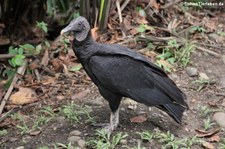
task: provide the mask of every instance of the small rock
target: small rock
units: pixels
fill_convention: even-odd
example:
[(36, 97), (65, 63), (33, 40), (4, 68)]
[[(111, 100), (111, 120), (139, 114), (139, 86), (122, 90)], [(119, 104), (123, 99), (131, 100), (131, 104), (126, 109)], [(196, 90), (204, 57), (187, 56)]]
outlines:
[(61, 124), (64, 124), (66, 121), (65, 117), (61, 116), (60, 116), (56, 118), (56, 121)]
[(223, 79), (222, 77), (219, 81), (219, 85), (221, 88), (225, 88), (225, 76)]
[(126, 105), (137, 105), (137, 102), (131, 99), (127, 98), (124, 100), (123, 99), (123, 103)]
[(225, 65), (225, 55), (222, 55), (221, 60), (222, 58), (222, 60)]
[(198, 74), (197, 69), (193, 67), (187, 67), (186, 70), (187, 75), (191, 77), (197, 76)]
[(129, 104), (128, 109), (133, 110), (135, 110), (137, 107), (137, 105), (130, 105)]
[(209, 80), (209, 77), (204, 73), (199, 73), (199, 75), (200, 79), (207, 80)]
[(77, 136), (72, 136), (68, 138), (69, 143), (70, 142), (74, 142), (72, 143), (77, 142), (82, 139), (80, 138), (82, 137)]
[(122, 139), (120, 142), (121, 144), (126, 145), (127, 144), (127, 140), (126, 139)]
[(24, 146), (20, 146), (16, 148), (14, 149), (24, 149)]
[(84, 148), (86, 143), (85, 141), (81, 139), (82, 140), (80, 140), (77, 142), (79, 147)]
[(217, 124), (222, 127), (225, 128), (225, 113), (223, 112), (218, 112), (213, 115), (213, 120), (216, 121)]
[(81, 135), (81, 132), (78, 130), (74, 130), (70, 132), (70, 136), (77, 136)]
[(221, 42), (222, 40), (222, 39), (219, 35), (215, 33), (212, 33), (208, 35), (210, 40), (214, 40), (216, 42)]
[(225, 107), (225, 99), (223, 99), (222, 106)]

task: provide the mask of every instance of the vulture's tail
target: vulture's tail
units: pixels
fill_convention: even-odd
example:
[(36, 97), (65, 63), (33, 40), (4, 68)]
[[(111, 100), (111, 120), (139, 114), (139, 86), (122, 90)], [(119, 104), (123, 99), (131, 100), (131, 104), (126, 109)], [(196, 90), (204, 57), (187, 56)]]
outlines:
[(167, 104), (163, 105), (159, 105), (161, 106), (157, 107), (161, 109), (170, 115), (177, 123), (181, 124), (182, 120), (183, 113), (187, 108), (184, 107), (180, 105), (176, 104)]

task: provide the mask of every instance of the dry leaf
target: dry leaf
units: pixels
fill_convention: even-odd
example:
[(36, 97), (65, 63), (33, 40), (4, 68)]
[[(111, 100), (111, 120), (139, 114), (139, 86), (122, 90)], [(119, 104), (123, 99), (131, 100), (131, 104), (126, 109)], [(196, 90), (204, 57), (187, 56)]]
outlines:
[(87, 89), (82, 91), (78, 93), (77, 93), (70, 98), (73, 100), (77, 100), (75, 99), (82, 100), (82, 98), (84, 98), (90, 91), (91, 90)]
[(131, 118), (130, 119), (131, 122), (136, 123), (142, 123), (146, 121), (147, 119), (148, 118), (144, 115), (141, 115)]
[(158, 10), (160, 9), (160, 3), (157, 3), (156, 0), (150, 0), (150, 3), (149, 3), (152, 9), (153, 8), (154, 8)]
[(211, 142), (219, 142), (220, 141), (220, 137), (218, 135), (214, 135), (210, 137), (209, 140)]
[(63, 70), (63, 68), (62, 61), (57, 58), (54, 59), (50, 61), (54, 68), (54, 70), (60, 71), (58, 70)]
[(46, 48), (45, 51), (44, 56), (42, 58), (41, 63), (43, 66), (47, 66), (49, 61), (49, 55), (48, 48)]
[(195, 130), (197, 134), (195, 135), (198, 137), (210, 137), (216, 134), (220, 131), (220, 129), (216, 129), (211, 131), (207, 131), (199, 129), (197, 129)]
[(38, 100), (37, 97), (36, 93), (31, 89), (30, 88), (26, 88), (20, 87), (18, 92), (15, 93), (10, 96), (10, 100), (12, 104), (21, 105), (25, 104), (32, 103)]
[(31, 136), (35, 136), (41, 133), (41, 130), (35, 130), (37, 131), (32, 131), (29, 133)]
[(207, 142), (205, 142), (202, 144), (205, 148), (210, 149), (214, 149), (214, 147), (211, 143)]
[(43, 80), (41, 83), (44, 85), (46, 85), (55, 83), (56, 78), (54, 77), (49, 77), (48, 75), (47, 79)]
[(98, 36), (97, 32), (99, 28), (97, 27), (95, 27), (91, 29), (91, 33), (94, 40), (95, 40), (99, 37)]

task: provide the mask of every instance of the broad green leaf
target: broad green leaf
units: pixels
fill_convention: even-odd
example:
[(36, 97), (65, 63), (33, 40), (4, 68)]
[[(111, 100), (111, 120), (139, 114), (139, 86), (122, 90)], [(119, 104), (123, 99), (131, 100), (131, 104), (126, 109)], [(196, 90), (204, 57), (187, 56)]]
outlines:
[(33, 45), (29, 44), (23, 44), (25, 45), (21, 45), (19, 46), (26, 50), (34, 50), (35, 48)]
[(140, 25), (136, 30), (141, 33), (145, 32), (146, 31), (146, 27), (144, 25)]
[(76, 72), (74, 71), (78, 71), (83, 67), (81, 66), (83, 65), (80, 64), (76, 65), (70, 68), (69, 71)]

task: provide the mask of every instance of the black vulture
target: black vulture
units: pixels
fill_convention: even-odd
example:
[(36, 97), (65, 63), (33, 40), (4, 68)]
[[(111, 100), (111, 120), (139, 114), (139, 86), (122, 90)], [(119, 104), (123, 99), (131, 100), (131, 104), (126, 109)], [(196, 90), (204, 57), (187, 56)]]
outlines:
[(156, 65), (148, 61), (145, 57), (130, 49), (117, 44), (102, 44), (94, 41), (91, 36), (89, 23), (85, 18), (80, 16), (70, 22), (70, 24), (61, 31), (61, 35), (67, 32), (73, 32), (74, 38), (72, 45), (75, 54), (83, 66), (86, 72), (98, 88), (100, 93), (108, 102), (111, 110), (110, 121), (108, 128), (111, 131), (115, 129), (119, 122), (119, 107), (122, 97), (128, 97), (140, 103), (142, 103), (148, 106), (155, 106), (169, 114), (177, 123), (181, 123), (183, 112), (188, 108), (188, 104), (185, 102), (186, 96), (167, 75), (163, 70)]

